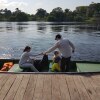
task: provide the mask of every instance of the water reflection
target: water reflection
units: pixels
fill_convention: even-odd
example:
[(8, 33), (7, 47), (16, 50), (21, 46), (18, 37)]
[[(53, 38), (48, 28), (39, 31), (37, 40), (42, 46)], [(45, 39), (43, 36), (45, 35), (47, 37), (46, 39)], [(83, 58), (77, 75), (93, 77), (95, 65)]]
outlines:
[(87, 35), (95, 37), (100, 37), (100, 31), (94, 31), (96, 32), (91, 32), (91, 33)]
[(29, 24), (25, 22), (17, 22), (16, 26), (17, 24), (17, 27), (16, 27), (19, 32), (25, 32), (25, 30), (27, 30)]
[(37, 28), (38, 32), (43, 33), (47, 32), (46, 31), (46, 27), (47, 29), (46, 24), (40, 23), (38, 25), (37, 23)]
[(3, 32), (4, 31), (4, 27), (0, 27), (0, 32)]
[(37, 30), (39, 30), (46, 31), (46, 27), (45, 26), (37, 25)]
[(12, 23), (8, 22), (6, 23), (6, 27), (5, 27), (7, 31), (12, 31), (13, 30), (13, 26)]
[(6, 31), (7, 29), (8, 31), (13, 29), (11, 28), (13, 27), (6, 27)]
[(24, 32), (25, 30), (24, 29), (28, 28), (26, 27), (18, 26), (17, 29), (19, 32)]
[(68, 31), (69, 26), (68, 28), (68, 26), (64, 26), (64, 32)]
[(29, 25), (29, 23), (27, 22), (17, 22), (16, 25)]
[(52, 25), (51, 28), (52, 31), (55, 32), (61, 32), (63, 30), (63, 26), (59, 25)]

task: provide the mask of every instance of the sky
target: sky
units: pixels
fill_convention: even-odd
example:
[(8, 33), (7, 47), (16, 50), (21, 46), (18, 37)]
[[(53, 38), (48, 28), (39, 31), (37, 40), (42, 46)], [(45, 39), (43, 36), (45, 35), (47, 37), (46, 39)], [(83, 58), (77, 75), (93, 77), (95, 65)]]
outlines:
[(15, 11), (15, 8), (18, 8), (23, 11), (30, 14), (35, 14), (37, 9), (40, 8), (41, 8), (45, 9), (48, 13), (52, 11), (52, 9), (56, 8), (57, 7), (61, 7), (63, 10), (67, 8), (73, 11), (78, 6), (88, 6), (88, 5), (92, 3), (90, 2), (99, 3), (100, 3), (100, 0), (0, 0), (0, 9), (4, 9), (6, 8), (12, 11)]

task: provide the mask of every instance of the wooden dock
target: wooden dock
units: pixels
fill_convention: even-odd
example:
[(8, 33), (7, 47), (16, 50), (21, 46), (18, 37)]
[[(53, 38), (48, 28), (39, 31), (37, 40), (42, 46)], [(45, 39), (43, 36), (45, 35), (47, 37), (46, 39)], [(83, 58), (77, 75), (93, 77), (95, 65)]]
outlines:
[(76, 74), (78, 75), (74, 74), (7, 74), (1, 73), (0, 76), (0, 100), (100, 100), (100, 74)]

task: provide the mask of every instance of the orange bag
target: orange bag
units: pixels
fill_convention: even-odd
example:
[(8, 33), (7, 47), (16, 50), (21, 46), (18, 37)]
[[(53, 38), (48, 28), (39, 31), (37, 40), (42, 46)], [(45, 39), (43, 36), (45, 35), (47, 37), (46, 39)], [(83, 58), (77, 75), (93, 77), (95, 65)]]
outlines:
[(13, 62), (8, 62), (4, 63), (3, 67), (2, 67), (1, 71), (7, 71), (13, 66)]

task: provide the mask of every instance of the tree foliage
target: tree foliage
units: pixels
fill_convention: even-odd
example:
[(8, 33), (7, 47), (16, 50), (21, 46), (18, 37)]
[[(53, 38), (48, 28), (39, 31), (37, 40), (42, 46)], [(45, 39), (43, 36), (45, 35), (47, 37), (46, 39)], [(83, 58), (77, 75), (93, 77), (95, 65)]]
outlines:
[(45, 20), (45, 18), (47, 15), (47, 11), (41, 8), (39, 9), (37, 9), (37, 13), (34, 15), (36, 15), (36, 19), (39, 20)]
[(56, 9), (55, 7), (52, 11), (51, 13), (50, 11), (50, 15), (48, 16), (50, 16), (48, 20), (49, 21), (55, 21), (59, 22), (60, 21), (64, 21), (64, 14), (62, 8), (58, 7)]
[(23, 12), (18, 8), (16, 8), (14, 12), (12, 12), (6, 8), (5, 9), (1, 9), (0, 12), (0, 21), (50, 21), (61, 22), (63, 21), (70, 22), (74, 21), (83, 22), (91, 20), (91, 19), (97, 21), (100, 19), (100, 3), (93, 3), (93, 2), (88, 6), (83, 6), (75, 7), (77, 8), (73, 11), (71, 11), (71, 10), (67, 8), (64, 11), (61, 7), (57, 7), (53, 9), (50, 13), (46, 13), (48, 12), (46, 10), (41, 8), (37, 9), (37, 10), (36, 14), (32, 15), (34, 14), (28, 14), (24, 12)]

